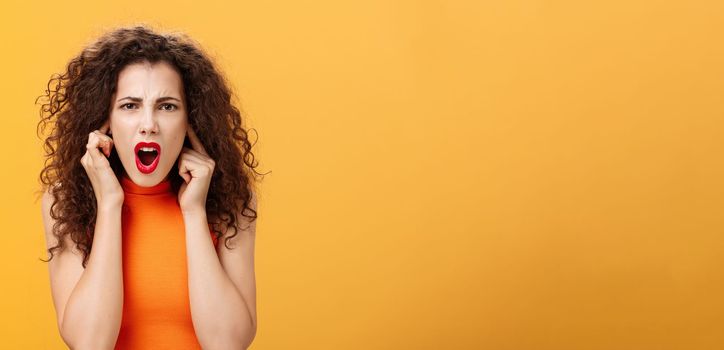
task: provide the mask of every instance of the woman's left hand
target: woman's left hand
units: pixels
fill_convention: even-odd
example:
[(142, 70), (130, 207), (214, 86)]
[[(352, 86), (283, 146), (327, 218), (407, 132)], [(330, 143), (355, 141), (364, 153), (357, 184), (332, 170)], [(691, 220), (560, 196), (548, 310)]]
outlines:
[(180, 207), (183, 213), (200, 211), (205, 213), (206, 207), (206, 200), (215, 166), (215, 162), (208, 155), (199, 139), (189, 123), (187, 130), (187, 134), (192, 145), (193, 149), (186, 147), (183, 148), (178, 160), (179, 175), (183, 178), (185, 182), (181, 184), (178, 194), (178, 199)]

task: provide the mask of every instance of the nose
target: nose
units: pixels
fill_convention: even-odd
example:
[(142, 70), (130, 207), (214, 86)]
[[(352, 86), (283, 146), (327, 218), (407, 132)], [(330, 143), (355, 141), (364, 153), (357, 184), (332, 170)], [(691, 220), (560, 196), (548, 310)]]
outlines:
[(158, 124), (154, 116), (154, 111), (151, 109), (147, 109), (143, 114), (139, 127), (139, 131), (142, 135), (146, 135), (150, 133), (153, 134), (158, 134)]

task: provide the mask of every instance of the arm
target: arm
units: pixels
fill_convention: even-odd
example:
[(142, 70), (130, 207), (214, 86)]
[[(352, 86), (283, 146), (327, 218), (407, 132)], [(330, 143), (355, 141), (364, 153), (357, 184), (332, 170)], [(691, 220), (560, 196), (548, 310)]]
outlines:
[[(252, 342), (256, 334), (255, 281), (253, 270), (253, 240), (255, 225), (238, 233), (228, 244), (235, 249), (230, 250), (224, 247), (224, 238), (232, 232), (225, 233), (219, 240), (218, 244), (220, 252), (216, 252), (210, 236), (205, 210), (199, 210), (185, 213), (189, 290), (192, 318), (197, 337), (205, 349), (246, 349)], [(237, 220), (243, 217), (238, 213)]]
[[(49, 262), (49, 271), (51, 283), (51, 289), (61, 337), (71, 349), (112, 349), (115, 345), (120, 328), (122, 313), (123, 295), (121, 253), (121, 205), (99, 205), (96, 222), (93, 246), (85, 269), (81, 266), (82, 256), (71, 251), (75, 244), (69, 236), (65, 236), (66, 248)], [(52, 196), (46, 192), (43, 198), (42, 205), (47, 247), (55, 246), (56, 237), (51, 233), (54, 220), (50, 217), (49, 210), (52, 203)]]

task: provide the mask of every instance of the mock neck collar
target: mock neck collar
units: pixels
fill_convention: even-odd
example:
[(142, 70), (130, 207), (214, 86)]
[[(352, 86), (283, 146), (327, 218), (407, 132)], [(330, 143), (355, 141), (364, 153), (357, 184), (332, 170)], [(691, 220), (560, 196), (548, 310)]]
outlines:
[(120, 178), (120, 183), (124, 191), (124, 192), (134, 194), (143, 195), (147, 195), (168, 193), (172, 192), (171, 182), (168, 178), (151, 187), (144, 187), (139, 185), (135, 183), (124, 173)]

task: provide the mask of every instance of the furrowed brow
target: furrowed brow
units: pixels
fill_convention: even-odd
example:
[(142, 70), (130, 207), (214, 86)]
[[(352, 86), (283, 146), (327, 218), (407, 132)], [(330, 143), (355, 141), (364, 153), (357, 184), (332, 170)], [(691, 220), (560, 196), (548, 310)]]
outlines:
[[(144, 100), (140, 97), (127, 96), (117, 100), (117, 102), (119, 102), (123, 100), (129, 100), (133, 102), (141, 102)], [(156, 102), (163, 102), (169, 100), (175, 100), (179, 102), (181, 102), (181, 100), (175, 97), (169, 96), (165, 96), (157, 99)]]
[(164, 96), (166, 97), (161, 97), (157, 99), (157, 102), (163, 102), (169, 100), (175, 100), (179, 102), (181, 102), (181, 100), (177, 98), (170, 96)]

